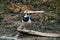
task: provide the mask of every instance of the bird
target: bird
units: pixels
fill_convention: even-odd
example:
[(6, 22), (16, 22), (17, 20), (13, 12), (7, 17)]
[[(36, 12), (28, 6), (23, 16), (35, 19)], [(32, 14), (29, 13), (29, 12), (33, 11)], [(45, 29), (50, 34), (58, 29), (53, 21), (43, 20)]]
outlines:
[(22, 18), (22, 22), (26, 22), (31, 23), (31, 20), (29, 15), (25, 14)]

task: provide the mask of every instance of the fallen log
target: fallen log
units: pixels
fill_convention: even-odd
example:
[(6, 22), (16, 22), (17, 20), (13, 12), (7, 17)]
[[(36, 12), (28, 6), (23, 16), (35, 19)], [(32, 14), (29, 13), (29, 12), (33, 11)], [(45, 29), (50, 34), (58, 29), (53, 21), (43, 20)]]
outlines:
[(41, 36), (52, 37), (60, 37), (60, 34), (52, 33), (45, 33), (36, 31), (24, 29), (21, 29), (21, 27), (18, 27), (17, 30), (21, 32), (24, 32), (29, 34)]

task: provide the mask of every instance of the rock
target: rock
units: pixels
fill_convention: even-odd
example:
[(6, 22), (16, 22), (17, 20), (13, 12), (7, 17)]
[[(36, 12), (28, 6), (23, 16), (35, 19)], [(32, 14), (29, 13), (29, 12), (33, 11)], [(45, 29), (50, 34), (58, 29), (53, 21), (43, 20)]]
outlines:
[(14, 10), (14, 4), (12, 4), (7, 7), (10, 11), (12, 11)]
[(8, 8), (11, 12), (16, 13), (18, 13), (20, 10), (20, 5), (16, 4), (12, 4), (8, 6)]
[(14, 13), (16, 13), (20, 11), (21, 11), (21, 9), (20, 4), (16, 4), (15, 7)]
[(25, 5), (21, 5), (21, 10), (24, 11), (29, 8)]
[(16, 4), (13, 3), (7, 7), (11, 12), (16, 13), (20, 12), (21, 11), (30, 10), (29, 6), (28, 8), (27, 5), (19, 4), (20, 3)]

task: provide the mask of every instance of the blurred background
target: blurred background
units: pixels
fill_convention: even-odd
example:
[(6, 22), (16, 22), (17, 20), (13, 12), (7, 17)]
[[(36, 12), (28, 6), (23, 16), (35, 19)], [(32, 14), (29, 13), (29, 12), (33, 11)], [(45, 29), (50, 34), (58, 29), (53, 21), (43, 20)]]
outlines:
[[(56, 33), (60, 34), (60, 0), (0, 0), (0, 36), (8, 36), (12, 37), (19, 33), (17, 30), (17, 27), (19, 27), (21, 23), (22, 17), (24, 15), (23, 11), (45, 11), (45, 13), (43, 14), (36, 14), (38, 13), (34, 14), (29, 14), (31, 18), (32, 22), (36, 22), (38, 23), (27, 24), (23, 26), (26, 26), (27, 29), (32, 30), (43, 32), (48, 33)], [(56, 38), (46, 37), (41, 37), (28, 35), (20, 33), (18, 39), (21, 40), (60, 40), (60, 38)], [(11, 40), (9, 39), (0, 39), (1, 40)]]

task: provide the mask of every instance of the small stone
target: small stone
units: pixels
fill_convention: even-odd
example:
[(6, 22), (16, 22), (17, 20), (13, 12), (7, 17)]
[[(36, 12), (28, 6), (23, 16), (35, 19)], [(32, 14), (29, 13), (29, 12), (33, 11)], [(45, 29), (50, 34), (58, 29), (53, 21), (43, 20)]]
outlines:
[(12, 4), (8, 6), (8, 8), (11, 12), (16, 13), (18, 13), (20, 10), (20, 5), (16, 4)]

